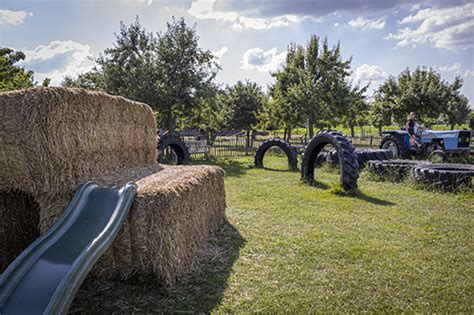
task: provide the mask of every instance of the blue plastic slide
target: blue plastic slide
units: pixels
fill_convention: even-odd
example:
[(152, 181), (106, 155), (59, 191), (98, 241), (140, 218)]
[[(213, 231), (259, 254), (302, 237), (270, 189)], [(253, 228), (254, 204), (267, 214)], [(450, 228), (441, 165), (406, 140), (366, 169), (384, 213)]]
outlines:
[(36, 240), (16, 258), (0, 277), (0, 314), (62, 314), (66, 313), (77, 291), (94, 264), (110, 245), (118, 233), (126, 217), (133, 201), (137, 189), (135, 184), (130, 183), (122, 187), (100, 187), (92, 182), (87, 182), (81, 186), (59, 220), (52, 227), (49, 231)]

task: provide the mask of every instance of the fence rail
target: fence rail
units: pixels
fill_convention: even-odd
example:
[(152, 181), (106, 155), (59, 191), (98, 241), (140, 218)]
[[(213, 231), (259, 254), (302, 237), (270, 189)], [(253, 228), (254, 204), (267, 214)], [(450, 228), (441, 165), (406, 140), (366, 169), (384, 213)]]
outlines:
[[(247, 147), (247, 142), (245, 137), (236, 136), (234, 137), (219, 137), (209, 146), (209, 155), (212, 157), (230, 157), (252, 155), (255, 153), (258, 148), (267, 138), (260, 138), (252, 139)], [(363, 148), (374, 148), (378, 147), (382, 139), (380, 136), (367, 136), (363, 137), (357, 136), (355, 137), (350, 137), (351, 141), (356, 147)], [(302, 152), (308, 141), (306, 137), (300, 137), (298, 138), (293, 138), (289, 141), (290, 145), (296, 148), (300, 152)], [(187, 143), (192, 143), (193, 140), (188, 140)]]

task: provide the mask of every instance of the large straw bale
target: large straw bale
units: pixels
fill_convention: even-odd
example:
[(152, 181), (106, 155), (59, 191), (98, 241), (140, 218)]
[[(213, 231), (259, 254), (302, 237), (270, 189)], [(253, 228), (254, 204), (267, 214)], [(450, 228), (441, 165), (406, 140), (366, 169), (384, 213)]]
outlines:
[[(100, 184), (121, 185), (133, 180), (138, 186), (137, 195), (125, 223), (111, 247), (98, 262), (92, 271), (95, 276), (109, 277), (118, 273), (124, 275), (134, 272), (153, 273), (167, 285), (172, 285), (180, 275), (188, 271), (198, 251), (204, 249), (208, 238), (224, 220), (225, 207), (224, 172), (221, 168), (210, 166), (166, 166), (158, 164), (137, 169), (121, 170), (118, 174), (111, 174), (98, 180)], [(56, 220), (69, 197), (50, 200), (46, 203), (51, 205), (45, 212), (42, 208), (40, 217), (42, 232), (46, 231)]]
[(156, 125), (152, 111), (147, 105), (103, 93), (78, 89), (56, 88), (35, 88), (23, 90), (0, 93), (0, 190), (19, 189), (34, 193), (66, 193), (85, 180), (91, 179), (125, 166), (130, 167), (152, 164), (156, 159)]
[[(46, 232), (61, 214), (80, 184), (87, 180), (93, 180), (103, 185), (122, 185), (130, 181), (137, 182), (138, 192), (128, 217), (115, 241), (91, 271), (94, 275), (107, 277), (117, 273), (125, 275), (133, 271), (154, 273), (167, 284), (173, 284), (178, 276), (189, 270), (198, 251), (203, 250), (206, 240), (224, 219), (225, 195), (222, 169), (210, 166), (164, 166), (156, 163), (156, 126), (151, 109), (147, 105), (100, 93), (76, 89), (54, 88), (37, 88), (0, 94), (0, 217), (2, 221), (0, 232), (4, 237), (0, 243), (0, 271), (40, 233)], [(18, 242), (11, 242), (7, 235), (13, 236)]]

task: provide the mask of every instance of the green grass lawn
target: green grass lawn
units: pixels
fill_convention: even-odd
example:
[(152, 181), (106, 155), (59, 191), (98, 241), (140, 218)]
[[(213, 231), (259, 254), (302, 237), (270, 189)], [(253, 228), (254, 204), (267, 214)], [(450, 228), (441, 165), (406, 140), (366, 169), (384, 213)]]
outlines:
[(287, 171), (285, 158), (267, 156), (265, 165), (276, 170), (253, 168), (253, 158), (213, 161), (226, 169), (227, 221), (209, 243), (210, 249), (202, 255), (193, 272), (185, 277), (174, 288), (164, 288), (148, 277), (136, 276), (124, 281), (100, 283), (88, 278), (79, 293), (72, 307), (72, 311), (81, 312), (221, 312), (288, 312), (292, 313), (365, 311), (380, 312), (388, 311), (447, 312), (474, 312), (474, 195), (467, 193), (457, 195), (416, 189), (410, 184), (371, 181), (364, 173), (359, 180), (360, 193), (353, 196), (343, 196), (332, 193), (339, 175), (326, 171), (316, 171), (317, 184), (309, 186), (301, 182), (299, 173)]

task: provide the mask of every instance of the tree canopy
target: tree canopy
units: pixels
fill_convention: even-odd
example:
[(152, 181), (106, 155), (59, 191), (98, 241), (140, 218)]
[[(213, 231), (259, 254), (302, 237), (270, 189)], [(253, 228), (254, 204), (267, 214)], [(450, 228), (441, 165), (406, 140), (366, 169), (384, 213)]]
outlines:
[(35, 84), (33, 77), (33, 71), (25, 69), (16, 65), (15, 64), (25, 59), (25, 54), (19, 51), (15, 51), (9, 48), (0, 48), (0, 91), (6, 91), (26, 88), (34, 86)]
[(147, 103), (155, 110), (159, 112), (159, 122), (161, 127), (171, 130), (175, 128), (179, 120), (189, 116), (190, 111), (203, 104), (202, 99), (207, 94), (208, 86), (214, 78), (219, 68), (211, 52), (199, 47), (195, 26), (191, 27), (187, 26), (183, 18), (177, 19), (173, 18), (171, 22), (167, 23), (167, 30), (162, 33), (148, 33), (141, 25), (138, 18), (129, 27), (121, 22), (119, 34), (115, 34), (116, 40), (112, 48), (106, 49), (96, 60), (98, 67), (76, 79), (66, 78), (62, 85), (67, 86), (77, 86), (95, 89), (102, 89), (112, 94), (124, 96), (131, 99)]

